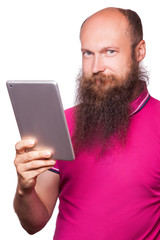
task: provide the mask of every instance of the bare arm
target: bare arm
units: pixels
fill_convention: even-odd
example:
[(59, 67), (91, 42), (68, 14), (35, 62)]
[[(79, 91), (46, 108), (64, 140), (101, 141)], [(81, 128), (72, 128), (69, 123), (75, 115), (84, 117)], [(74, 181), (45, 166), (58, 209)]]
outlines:
[(16, 150), (17, 152), (15, 160), (15, 164), (17, 171), (18, 178), (18, 182), (17, 189), (14, 201), (14, 207), (16, 212), (23, 227), (28, 233), (33, 234), (42, 229), (46, 224), (50, 218), (54, 209), (55, 204), (59, 194), (59, 176), (58, 174), (47, 171), (50, 168), (55, 164), (55, 161), (47, 159), (51, 156), (51, 153), (45, 154), (49, 151), (33, 151), (26, 153), (26, 149), (31, 147), (35, 144), (28, 140), (18, 142), (16, 145)]

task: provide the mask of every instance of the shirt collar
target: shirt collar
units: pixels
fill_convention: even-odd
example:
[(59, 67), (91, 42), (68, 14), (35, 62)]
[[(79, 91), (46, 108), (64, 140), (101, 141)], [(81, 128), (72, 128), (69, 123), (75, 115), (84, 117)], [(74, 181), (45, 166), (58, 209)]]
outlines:
[(146, 104), (150, 98), (150, 95), (148, 91), (147, 87), (146, 87), (139, 96), (140, 97), (138, 97), (134, 100), (132, 101), (130, 105), (131, 105), (130, 117), (131, 116), (132, 116), (141, 110)]

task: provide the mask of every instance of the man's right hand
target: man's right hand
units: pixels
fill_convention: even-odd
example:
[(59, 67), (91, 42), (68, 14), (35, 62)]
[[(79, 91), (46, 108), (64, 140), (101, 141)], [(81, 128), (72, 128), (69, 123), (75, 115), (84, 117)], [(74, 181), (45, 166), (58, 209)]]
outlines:
[(18, 189), (19, 194), (23, 194), (29, 192), (33, 190), (36, 184), (36, 182), (37, 176), (54, 166), (56, 162), (55, 160), (47, 160), (51, 157), (52, 153), (52, 152), (47, 150), (33, 151), (25, 152), (36, 145), (36, 141), (32, 139), (26, 139), (28, 140), (23, 140), (19, 142), (15, 145), (16, 151), (16, 156), (14, 161), (16, 168), (18, 176)]

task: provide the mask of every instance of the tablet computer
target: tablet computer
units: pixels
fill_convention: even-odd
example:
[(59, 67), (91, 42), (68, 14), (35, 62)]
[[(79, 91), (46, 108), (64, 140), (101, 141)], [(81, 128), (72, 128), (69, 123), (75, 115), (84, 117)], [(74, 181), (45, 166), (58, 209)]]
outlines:
[(34, 149), (37, 150), (44, 149), (48, 149), (54, 152), (52, 157), (56, 160), (74, 160), (75, 157), (70, 137), (66, 120), (59, 91), (58, 86), (56, 82), (51, 80), (21, 80), (16, 80), (12, 81), (8, 81), (6, 83), (8, 91), (12, 105), (19, 130), (22, 139), (32, 138), (36, 139), (37, 143)]

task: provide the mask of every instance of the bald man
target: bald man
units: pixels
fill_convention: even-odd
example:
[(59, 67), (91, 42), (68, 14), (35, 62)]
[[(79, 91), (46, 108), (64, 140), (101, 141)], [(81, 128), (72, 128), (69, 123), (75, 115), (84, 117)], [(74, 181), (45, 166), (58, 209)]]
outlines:
[(42, 151), (25, 151), (37, 144), (33, 139), (17, 142), (16, 147), (16, 153), (15, 164), (18, 176), (18, 184), (14, 202), (15, 210), (23, 227), (28, 233), (33, 234), (42, 229), (49, 220), (53, 212), (58, 197), (59, 199), (59, 211), (53, 240), (125, 240), (160, 239), (160, 126), (159, 122), (160, 116), (160, 102), (149, 95), (147, 88), (148, 78), (146, 71), (141, 63), (146, 53), (141, 21), (138, 15), (134, 11), (115, 8), (106, 8), (92, 15), (82, 25), (80, 34), (82, 57), (82, 69), (77, 80), (78, 85), (76, 106), (65, 111), (66, 117), (76, 156), (75, 162), (49, 160), (51, 154), (47, 149)]

